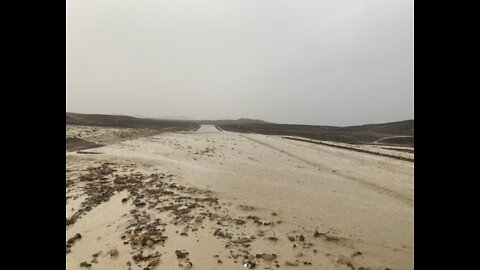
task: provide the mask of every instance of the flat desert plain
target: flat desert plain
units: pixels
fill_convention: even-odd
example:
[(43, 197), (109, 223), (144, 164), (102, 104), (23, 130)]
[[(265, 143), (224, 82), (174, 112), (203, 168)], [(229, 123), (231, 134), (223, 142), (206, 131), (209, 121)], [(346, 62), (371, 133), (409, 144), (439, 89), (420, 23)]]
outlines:
[[(202, 126), (198, 131), (157, 133), (149, 136), (129, 137), (123, 140), (91, 141), (107, 145), (100, 147), (66, 154), (66, 211), (67, 269), (333, 269), (413, 269), (413, 162), (359, 152), (323, 145), (285, 139), (280, 136), (272, 136), (221, 131), (214, 126)], [(111, 134), (99, 127), (95, 127), (95, 132), (87, 130), (87, 134)], [(70, 133), (79, 127), (69, 126)]]

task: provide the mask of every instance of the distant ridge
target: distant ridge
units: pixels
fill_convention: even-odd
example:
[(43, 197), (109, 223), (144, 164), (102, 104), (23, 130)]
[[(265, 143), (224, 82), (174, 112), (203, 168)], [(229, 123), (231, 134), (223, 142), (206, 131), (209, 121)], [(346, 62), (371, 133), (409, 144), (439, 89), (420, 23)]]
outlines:
[(225, 124), (218, 124), (221, 129), (229, 131), (249, 133), (256, 133), (270, 135), (279, 135), (296, 136), (319, 140), (357, 144), (384, 144), (389, 145), (414, 146), (414, 119), (402, 121), (376, 124), (341, 127), (329, 126), (301, 125), (287, 124), (257, 123), (249, 123), (241, 124), (237, 123)]
[(118, 115), (90, 114), (84, 114), (66, 112), (66, 124), (73, 125), (83, 125), (96, 126), (117, 127), (140, 128), (162, 129), (164, 128), (171, 127), (177, 129), (188, 129), (198, 127), (198, 124), (190, 121), (168, 120), (161, 120), (145, 118), (138, 118), (130, 116)]
[(232, 125), (238, 124), (236, 125), (243, 124), (271, 124), (271, 123), (261, 120), (245, 118), (240, 118), (236, 120), (223, 119), (225, 120), (201, 120), (193, 121), (199, 124), (203, 124), (220, 125), (229, 125), (234, 124)]
[(98, 124), (115, 125), (123, 126), (127, 125), (130, 126), (137, 122), (149, 122), (153, 121), (168, 122), (186, 122), (193, 123), (201, 125), (204, 124), (216, 125), (239, 124), (269, 124), (271, 123), (261, 120), (245, 118), (240, 118), (236, 120), (227, 119), (217, 120), (191, 120), (186, 117), (180, 118), (180, 117), (172, 119), (166, 118), (151, 118), (136, 116), (129, 116), (117, 114), (113, 115), (101, 114), (86, 114), (67, 112), (66, 115), (67, 124), (78, 124), (82, 123), (87, 125), (90, 124), (94, 125)]

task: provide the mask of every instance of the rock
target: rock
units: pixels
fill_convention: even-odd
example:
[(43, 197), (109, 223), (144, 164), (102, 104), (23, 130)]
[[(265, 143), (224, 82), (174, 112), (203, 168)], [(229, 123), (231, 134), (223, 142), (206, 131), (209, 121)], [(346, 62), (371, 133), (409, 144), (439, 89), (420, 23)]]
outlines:
[(294, 262), (286, 261), (285, 265), (286, 264), (288, 266), (294, 266), (294, 267), (298, 266), (298, 263)]
[(196, 216), (195, 219), (196, 224), (197, 223), (201, 223), (203, 221), (204, 217), (202, 216)]
[(351, 259), (349, 257), (342, 255), (341, 255), (336, 258), (335, 257), (335, 262), (338, 264), (351, 264)]
[(362, 252), (358, 251), (354, 253), (350, 256), (353, 257), (357, 256), (362, 255)]
[(219, 259), (218, 258), (217, 263), (222, 264), (223, 262)]
[(232, 243), (240, 244), (252, 242), (251, 241), (249, 238), (240, 238), (236, 240), (232, 240)]
[(82, 262), (81, 264), (80, 262), (80, 267), (84, 267), (89, 268), (93, 265), (86, 262)]
[(115, 249), (110, 250), (109, 254), (110, 254), (111, 257), (115, 257), (118, 256), (118, 252), (119, 253), (117, 249), (113, 248)]
[(249, 268), (250, 269), (255, 268), (256, 264), (254, 261), (249, 260), (245, 262), (244, 265), (245, 268)]
[(181, 259), (187, 257), (189, 254), (189, 252), (178, 250), (176, 250), (175, 253), (178, 259)]
[(245, 221), (241, 219), (234, 219), (234, 223), (237, 225), (241, 225), (245, 224)]
[(128, 198), (124, 198), (120, 201), (123, 203), (126, 203), (128, 200)]
[(144, 202), (138, 202), (134, 204), (136, 205), (134, 206), (141, 208), (146, 206), (146, 203)]
[(304, 235), (300, 235), (299, 237), (299, 241), (304, 241), (305, 239)]
[(159, 264), (160, 260), (161, 259), (156, 258), (158, 259), (153, 259), (153, 260), (149, 262), (148, 266), (151, 267), (149, 266), (153, 267)]
[(272, 261), (276, 259), (277, 257), (277, 255), (275, 254), (265, 254), (267, 255), (263, 256), (263, 259), (266, 261)]

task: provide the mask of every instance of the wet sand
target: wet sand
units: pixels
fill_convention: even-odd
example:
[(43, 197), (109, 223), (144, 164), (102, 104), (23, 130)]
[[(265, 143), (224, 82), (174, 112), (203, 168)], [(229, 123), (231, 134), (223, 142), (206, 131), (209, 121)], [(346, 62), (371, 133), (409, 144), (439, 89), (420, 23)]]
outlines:
[[(67, 153), (67, 197), (67, 219), (83, 208), (92, 207), (67, 227), (67, 240), (80, 232), (81, 238), (74, 241), (67, 255), (67, 269), (87, 269), (79, 266), (83, 261), (91, 265), (91, 269), (144, 269), (151, 262), (150, 269), (246, 269), (244, 265), (255, 264), (256, 269), (298, 268), (305, 269), (413, 269), (413, 163), (331, 147), (283, 139), (279, 136), (219, 132), (213, 127), (202, 127), (196, 132), (165, 133), (121, 142), (94, 149), (102, 154), (87, 154)], [(163, 241), (134, 244), (136, 238), (153, 236), (154, 240), (162, 236)], [(136, 261), (132, 258), (141, 251), (147, 259)], [(115, 248), (119, 254), (112, 257), (107, 253)], [(189, 255), (178, 259), (176, 251), (182, 257), (185, 250)], [(93, 263), (93, 253), (101, 252)]]

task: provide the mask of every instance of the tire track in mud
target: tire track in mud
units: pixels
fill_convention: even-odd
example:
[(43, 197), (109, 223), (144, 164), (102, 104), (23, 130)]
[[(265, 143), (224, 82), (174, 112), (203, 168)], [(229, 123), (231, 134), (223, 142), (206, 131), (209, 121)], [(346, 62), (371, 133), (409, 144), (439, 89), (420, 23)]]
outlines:
[[(366, 187), (399, 200), (405, 203), (410, 206), (414, 205), (413, 204), (413, 200), (407, 197), (402, 194), (381, 186), (372, 183), (360, 178), (336, 171), (334, 174), (338, 175), (347, 179), (355, 181), (365, 186)], [(317, 168), (324, 171), (332, 171), (332, 169), (320, 164), (302, 157), (286, 151), (269, 144), (253, 138), (246, 136), (247, 135), (237, 134), (240, 136), (261, 145), (282, 153), (288, 156), (299, 160)]]

